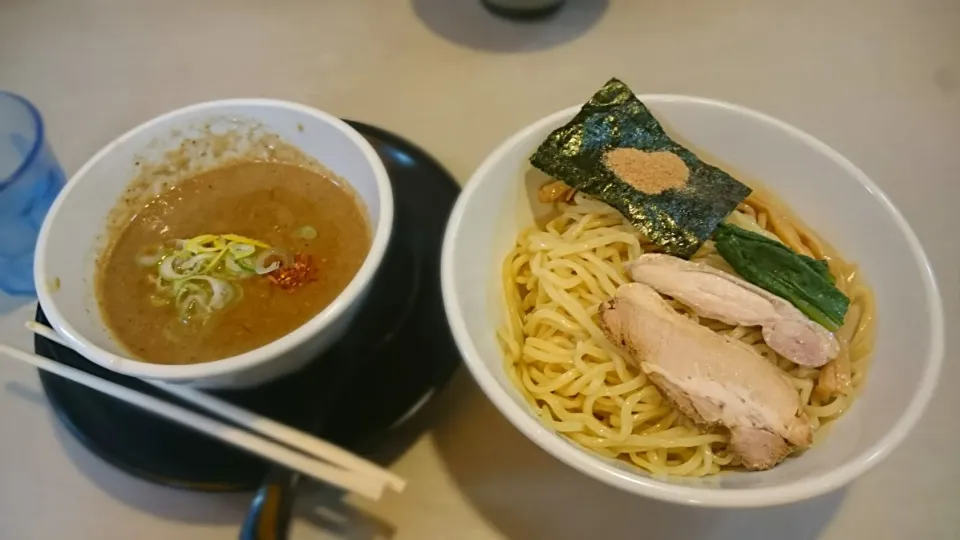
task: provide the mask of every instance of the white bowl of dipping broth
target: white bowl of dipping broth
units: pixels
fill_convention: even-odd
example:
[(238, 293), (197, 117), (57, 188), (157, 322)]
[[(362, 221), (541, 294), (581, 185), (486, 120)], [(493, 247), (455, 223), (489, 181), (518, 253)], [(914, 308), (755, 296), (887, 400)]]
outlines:
[(795, 454), (771, 469), (760, 472), (736, 470), (702, 478), (652, 476), (624, 460), (614, 460), (584, 449), (542, 424), (505, 372), (504, 354), (495, 334), (506, 320), (500, 270), (519, 233), (533, 225), (535, 216), (545, 211), (525, 179), (532, 169), (529, 157), (550, 132), (568, 122), (581, 109), (579, 105), (545, 117), (514, 134), (488, 156), (469, 180), (450, 218), (442, 253), (442, 284), (447, 316), (466, 364), (486, 395), (517, 429), (556, 458), (586, 474), (628, 492), (677, 503), (717, 507), (762, 507), (802, 500), (837, 489), (879, 463), (908, 435), (930, 400), (942, 360), (944, 346), (942, 305), (931, 268), (918, 240), (898, 210), (861, 170), (823, 143), (796, 128), (752, 110), (727, 103), (684, 96), (650, 95), (639, 96), (671, 135), (702, 157), (749, 184), (758, 182), (777, 196), (849, 261), (857, 262), (876, 299), (876, 337), (870, 366), (861, 393), (850, 410), (826, 428), (825, 436), (803, 454)]
[[(80, 168), (61, 192), (46, 217), (38, 239), (34, 271), (40, 304), (55, 330), (86, 358), (114, 371), (130, 376), (200, 387), (249, 387), (297, 370), (324, 351), (344, 333), (358, 309), (385, 252), (393, 224), (393, 195), (385, 168), (371, 146), (353, 128), (330, 114), (299, 104), (267, 99), (234, 99), (197, 104), (162, 115), (135, 128), (111, 142)], [(134, 358), (110, 332), (99, 309), (95, 287), (97, 259), (107, 244), (110, 220), (129, 186), (141, 173), (143, 163), (162, 162), (167, 152), (179, 148), (184, 141), (218, 140), (209, 144), (206, 152), (193, 152), (190, 163), (178, 163), (187, 178), (235, 157), (261, 158), (277, 142), (335, 175), (353, 191), (358, 205), (368, 218), (370, 249), (352, 280), (329, 305), (298, 328), (276, 340), (245, 353), (211, 362), (181, 365), (147, 363)], [(176, 174), (152, 181), (156, 193), (176, 182)]]

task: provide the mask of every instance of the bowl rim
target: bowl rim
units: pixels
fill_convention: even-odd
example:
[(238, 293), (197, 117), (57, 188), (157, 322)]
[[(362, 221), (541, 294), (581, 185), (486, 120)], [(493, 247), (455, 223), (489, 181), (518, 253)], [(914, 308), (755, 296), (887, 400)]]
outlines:
[[(275, 359), (306, 342), (339, 319), (359, 298), (381, 264), (392, 233), (394, 210), (392, 187), (385, 167), (374, 149), (359, 132), (337, 117), (309, 106), (284, 100), (260, 98), (235, 98), (209, 101), (186, 106), (157, 116), (127, 131), (102, 148), (72, 175), (52, 205), (39, 232), (34, 267), (34, 277), (41, 306), (55, 330), (68, 341), (74, 349), (87, 359), (116, 372), (136, 377), (175, 382), (191, 382), (238, 373)], [(152, 364), (107, 351), (95, 345), (69, 324), (58, 309), (55, 297), (43, 284), (47, 283), (46, 265), (49, 235), (55, 216), (68, 204), (71, 194), (81, 181), (90, 181), (89, 171), (101, 160), (133, 137), (179, 117), (212, 114), (225, 107), (239, 107), (286, 110), (314, 118), (335, 128), (359, 149), (374, 175), (379, 202), (378, 224), (372, 236), (371, 246), (363, 263), (346, 287), (328, 306), (293, 331), (265, 345), (241, 354), (205, 363), (178, 365)]]
[(921, 379), (908, 406), (879, 441), (841, 466), (821, 475), (806, 477), (782, 486), (725, 490), (672, 484), (648, 476), (632, 475), (615, 467), (603, 458), (560, 438), (540, 423), (526, 407), (516, 402), (488, 369), (468, 332), (455, 286), (454, 242), (459, 232), (466, 209), (493, 167), (511, 150), (533, 132), (561, 125), (583, 108), (580, 104), (552, 113), (519, 130), (498, 146), (480, 165), (469, 179), (450, 216), (445, 234), (441, 259), (441, 281), (445, 310), (453, 335), (468, 368), (483, 391), (499, 410), (519, 431), (556, 458), (595, 479), (629, 492), (665, 501), (696, 506), (742, 508), (773, 506), (790, 503), (824, 494), (839, 488), (878, 464), (900, 444), (915, 425), (932, 398), (944, 355), (944, 319), (942, 302), (932, 268), (915, 233), (888, 197), (867, 175), (841, 154), (805, 131), (756, 110), (719, 100), (685, 95), (649, 94), (637, 96), (643, 101), (651, 103), (686, 102), (722, 108), (767, 124), (803, 141), (842, 167), (852, 178), (864, 186), (895, 223), (906, 239), (915, 262), (919, 268), (931, 321), (929, 336), (931, 344)]

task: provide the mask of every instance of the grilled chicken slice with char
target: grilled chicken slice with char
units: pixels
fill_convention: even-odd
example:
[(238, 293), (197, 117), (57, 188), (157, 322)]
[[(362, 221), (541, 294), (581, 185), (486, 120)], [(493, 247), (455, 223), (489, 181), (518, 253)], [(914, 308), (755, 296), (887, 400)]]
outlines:
[(809, 446), (812, 441), (812, 426), (802, 410), (799, 395), (783, 372), (746, 345), (716, 333), (677, 312), (650, 286), (638, 282), (620, 286), (615, 297), (600, 307), (601, 326), (610, 340), (622, 347), (631, 361), (640, 367), (682, 413), (704, 428), (720, 425), (730, 428), (731, 449), (748, 469), (761, 470), (774, 466), (795, 448)]
[(839, 344), (834, 335), (822, 326), (812, 321), (787, 301), (734, 275), (718, 270), (707, 265), (660, 254), (645, 254), (626, 265), (627, 271), (635, 281), (649, 285), (662, 294), (672, 297), (691, 308), (700, 316), (733, 325), (760, 326), (765, 341), (774, 351), (798, 364), (811, 367), (821, 367), (839, 354)]

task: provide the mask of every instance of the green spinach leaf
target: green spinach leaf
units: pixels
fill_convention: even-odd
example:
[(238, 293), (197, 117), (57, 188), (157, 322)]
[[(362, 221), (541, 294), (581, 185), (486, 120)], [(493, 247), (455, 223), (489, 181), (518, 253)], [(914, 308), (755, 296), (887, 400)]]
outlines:
[(829, 271), (827, 262), (813, 259), (796, 253), (786, 246), (763, 236), (729, 224), (720, 224), (713, 235), (717, 251), (744, 279), (790, 302), (812, 320), (834, 332), (842, 325), (850, 300), (835, 286), (835, 281)]

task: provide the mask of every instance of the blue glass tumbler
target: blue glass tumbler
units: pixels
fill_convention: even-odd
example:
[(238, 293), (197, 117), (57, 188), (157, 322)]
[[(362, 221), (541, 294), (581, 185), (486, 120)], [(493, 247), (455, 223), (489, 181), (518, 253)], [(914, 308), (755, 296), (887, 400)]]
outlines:
[(64, 173), (49, 146), (45, 137), (43, 121), (37, 109), (27, 99), (0, 90), (0, 291), (15, 295), (31, 295), (36, 291), (33, 279), (33, 261), (36, 242), (43, 219), (56, 196), (65, 183)]

